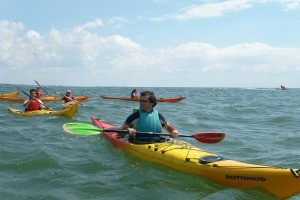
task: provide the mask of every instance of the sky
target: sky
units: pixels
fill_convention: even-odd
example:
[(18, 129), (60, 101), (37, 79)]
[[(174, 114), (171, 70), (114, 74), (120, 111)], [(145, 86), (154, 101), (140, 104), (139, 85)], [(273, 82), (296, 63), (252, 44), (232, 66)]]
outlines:
[(300, 88), (300, 0), (115, 0), (53, 0), (49, 1), (33, 0), (0, 0), (0, 83), (34, 85), (36, 80), (43, 85), (88, 86), (165, 87), (227, 87), (274, 88), (283, 85), (289, 88)]

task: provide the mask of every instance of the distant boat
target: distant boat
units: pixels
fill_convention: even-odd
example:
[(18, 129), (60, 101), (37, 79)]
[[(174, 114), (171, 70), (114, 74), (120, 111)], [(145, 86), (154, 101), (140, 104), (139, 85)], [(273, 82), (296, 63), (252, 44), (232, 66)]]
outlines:
[(276, 88), (276, 90), (288, 90), (288, 88), (286, 88), (286, 87), (281, 85), (281, 87), (280, 88)]

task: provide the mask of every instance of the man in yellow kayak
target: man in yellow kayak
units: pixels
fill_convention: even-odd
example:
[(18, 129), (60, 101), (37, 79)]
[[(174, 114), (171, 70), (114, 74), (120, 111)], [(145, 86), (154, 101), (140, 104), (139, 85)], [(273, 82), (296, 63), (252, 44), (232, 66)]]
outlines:
[(35, 89), (31, 89), (30, 92), (30, 96), (29, 98), (25, 100), (24, 104), (23, 104), (25, 108), (25, 112), (30, 111), (45, 109), (47, 109), (51, 110), (51, 108), (46, 107), (43, 103), (38, 97), (37, 99), (37, 91)]
[[(149, 136), (145, 137), (137, 135), (135, 131), (148, 132), (152, 132), (161, 133), (163, 128), (170, 133), (170, 137), (174, 138), (178, 137), (178, 131), (175, 127), (170, 124), (168, 124), (163, 115), (158, 112), (154, 107), (156, 106), (157, 102), (155, 95), (152, 91), (143, 91), (140, 95), (140, 105), (139, 109), (128, 117), (125, 122), (120, 129), (123, 130), (128, 130), (130, 134), (130, 137), (137, 141), (144, 141), (151, 138)], [(119, 135), (122, 137), (123, 135)]]

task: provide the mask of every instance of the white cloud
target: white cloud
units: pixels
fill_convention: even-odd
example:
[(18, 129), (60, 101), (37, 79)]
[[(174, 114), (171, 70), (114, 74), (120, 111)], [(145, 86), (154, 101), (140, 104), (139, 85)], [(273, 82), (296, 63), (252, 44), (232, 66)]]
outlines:
[(183, 9), (178, 13), (180, 14), (169, 14), (156, 18), (151, 19), (155, 21), (160, 21), (168, 19), (182, 20), (186, 20), (198, 18), (218, 17), (223, 15), (226, 13), (235, 12), (246, 9), (250, 8), (253, 4), (253, 0), (229, 0), (227, 1), (220, 2), (214, 3), (207, 3), (199, 5), (193, 5), (189, 7)]
[(113, 18), (109, 18), (105, 20), (106, 24), (111, 25), (113, 25), (117, 28), (121, 28), (125, 25), (122, 25), (126, 22), (128, 22), (127, 18), (123, 17), (111, 17)]
[[(88, 61), (92, 62), (94, 67), (98, 63), (102, 63), (107, 57), (112, 58), (119, 56), (130, 58), (132, 53), (141, 52), (142, 48), (137, 44), (131, 41), (130, 39), (117, 35), (105, 37), (85, 31), (86, 28), (91, 27), (97, 27), (101, 22), (96, 19), (97, 23), (91, 22), (77, 28), (73, 31), (64, 33), (54, 29), (44, 36), (35, 31), (31, 30), (26, 33), (22, 36), (18, 31), (19, 29), (14, 28), (16, 23), (1, 22), (0, 43), (3, 51), (0, 55), (1, 61), (9, 67), (38, 66), (53, 66), (68, 67), (72, 66), (85, 65)], [(3, 37), (4, 33), (10, 33), (5, 37)], [(12, 39), (12, 35), (15, 35)]]
[(93, 20), (95, 21), (89, 22), (87, 23), (82, 26), (76, 28), (75, 30), (78, 32), (79, 32), (89, 29), (96, 29), (96, 28), (104, 26), (103, 22), (102, 20), (97, 18), (98, 19)]
[[(222, 48), (206, 43), (196, 42), (185, 43), (174, 47), (164, 47), (154, 50), (148, 50), (130, 39), (119, 35), (104, 37), (98, 34), (93, 34), (83, 29), (74, 29), (77, 31), (63, 32), (53, 29), (46, 34), (41, 34), (34, 30), (24, 31), (24, 26), (20, 23), (2, 21), (0, 25), (0, 61), (2, 70), (1, 75), (2, 82), (26, 80), (31, 84), (33, 74), (38, 72), (38, 76), (44, 80), (45, 84), (66, 84), (65, 76), (74, 80), (69, 84), (78, 85), (104, 85), (146, 83), (144, 77), (148, 77), (152, 80), (162, 80), (163, 82), (156, 81), (148, 83), (154, 86), (159, 85), (166, 86), (173, 84), (172, 80), (176, 81), (177, 85), (185, 86), (186, 84), (197, 86), (197, 76), (202, 76), (202, 81), (206, 80), (207, 84), (215, 78), (208, 80), (203, 77), (214, 77), (218, 75), (225, 79), (237, 73), (239, 78), (243, 76), (254, 79), (259, 75), (265, 74), (265, 78), (274, 74), (290, 73), (295, 75), (300, 73), (299, 65), (300, 61), (300, 48), (274, 47), (261, 43), (249, 43), (232, 45)], [(131, 81), (126, 82), (127, 76)], [(102, 79), (97, 77), (110, 77)], [(234, 82), (234, 77), (229, 79)]]
[(233, 71), (258, 72), (279, 73), (283, 71), (288, 71), (299, 72), (299, 68), (300, 58), (295, 56), (300, 53), (300, 48), (286, 48), (272, 47), (265, 44), (258, 43), (233, 45), (225, 48), (218, 48), (209, 44), (195, 43), (187, 43), (174, 48), (160, 49), (159, 54), (164, 58), (163, 65), (172, 66), (178, 70), (186, 72), (196, 73), (200, 71), (216, 71), (220, 70), (229, 72)]
[(277, 2), (281, 4), (284, 8), (284, 10), (288, 11), (291, 10), (299, 9), (300, 7), (300, 1), (298, 0), (275, 0), (275, 2)]
[(27, 32), (27, 37), (29, 40), (36, 41), (40, 39), (41, 38), (39, 33), (35, 31), (32, 30)]
[(299, 0), (242, 0), (224, 0), (226, 1), (204, 3), (200, 4), (196, 4), (182, 9), (178, 11), (178, 13), (167, 14), (156, 18), (152, 18), (153, 21), (161, 21), (170, 19), (179, 20), (188, 20), (192, 19), (205, 18), (218, 17), (223, 16), (228, 13), (237, 12), (253, 7), (255, 4), (278, 3), (282, 5), (286, 11), (292, 10), (300, 8), (300, 4)]

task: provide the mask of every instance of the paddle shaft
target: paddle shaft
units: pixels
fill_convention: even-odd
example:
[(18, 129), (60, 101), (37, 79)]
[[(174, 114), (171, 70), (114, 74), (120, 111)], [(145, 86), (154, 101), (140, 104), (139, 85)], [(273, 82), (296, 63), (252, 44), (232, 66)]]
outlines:
[[(94, 128), (84, 128), (85, 130), (98, 131), (99, 131), (99, 133), (105, 132), (109, 132), (124, 133), (131, 133), (127, 130), (113, 129), (103, 129), (96, 127), (92, 127)], [(136, 131), (136, 135), (137, 134), (144, 136), (150, 135), (163, 136), (170, 136), (170, 134), (166, 133), (147, 132), (144, 132)], [(193, 139), (194, 135), (183, 135), (179, 134), (178, 137), (192, 137)]]
[(50, 96), (52, 96), (43, 88), (45, 87), (42, 87), (35, 79), (34, 81), (39, 85), (37, 86), (41, 87), (44, 92)]
[[(171, 135), (167, 133), (163, 133), (149, 132), (144, 132), (136, 131), (135, 133), (139, 135), (145, 136), (148, 135), (163, 136), (169, 136)], [(131, 133), (127, 130), (111, 129), (103, 129), (104, 132), (110, 132), (125, 133)], [(194, 135), (185, 135), (179, 134), (178, 137), (189, 137), (194, 138)]]
[(18, 87), (16, 85), (15, 87), (27, 96), (30, 97), (30, 95)]
[[(65, 123), (63, 126), (64, 130), (69, 133), (73, 134), (86, 135), (97, 135), (104, 132), (113, 132), (126, 134), (130, 134), (130, 130), (122, 130), (115, 128), (104, 129), (88, 124), (80, 122), (79, 123), (73, 122), (69, 123)], [(178, 137), (188, 137), (193, 138), (199, 142), (208, 144), (217, 143), (221, 141), (225, 138), (225, 133), (219, 132), (204, 132), (202, 133), (197, 133), (193, 135), (187, 135), (179, 134)], [(167, 133), (146, 132), (144, 132), (136, 131), (137, 136), (147, 137), (160, 136), (166, 136), (171, 137), (171, 135)]]
[[(15, 87), (23, 93), (30, 98), (30, 95), (18, 87), (16, 85)], [(50, 108), (46, 106), (42, 103), (38, 101), (37, 102), (42, 105), (46, 108), (50, 110), (52, 110)]]
[[(198, 141), (202, 143), (210, 144), (217, 143), (223, 140), (225, 136), (225, 133), (216, 132), (212, 133), (211, 132), (208, 132), (204, 133), (197, 133), (193, 135), (185, 135), (179, 134), (178, 137), (186, 137), (193, 138)], [(138, 131), (136, 132), (137, 136), (147, 137), (148, 136), (166, 136), (170, 137), (171, 135), (167, 133), (163, 133), (147, 132), (140, 132)], [(126, 134), (131, 133), (127, 130), (109, 129), (108, 129), (101, 130), (105, 132), (109, 132), (126, 133)]]

